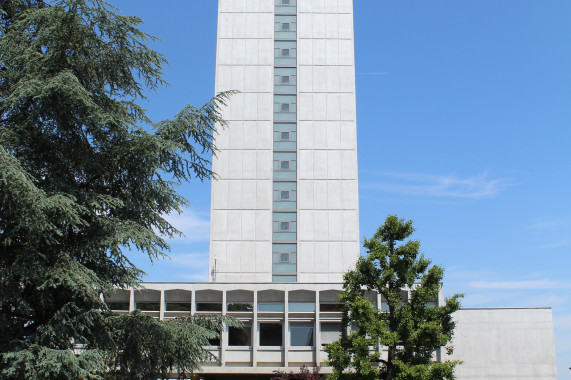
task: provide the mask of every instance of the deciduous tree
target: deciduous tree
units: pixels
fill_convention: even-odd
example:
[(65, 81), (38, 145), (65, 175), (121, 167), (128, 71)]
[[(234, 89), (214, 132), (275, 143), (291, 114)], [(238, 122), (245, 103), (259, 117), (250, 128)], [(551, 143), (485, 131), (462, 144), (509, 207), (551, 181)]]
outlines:
[[(365, 238), (364, 245), (369, 255), (359, 258), (355, 269), (344, 275), (344, 291), (339, 298), (344, 305), (341, 339), (326, 347), (330, 363), (334, 368), (333, 379), (454, 379), (454, 368), (459, 362), (449, 361), (435, 362), (435, 351), (449, 343), (453, 335), (454, 325), (452, 314), (460, 308), (459, 294), (446, 299), (445, 305), (437, 306), (434, 302), (438, 296), (444, 271), (440, 266), (430, 266), (430, 261), (419, 253), (420, 242), (411, 240), (400, 243), (412, 235), (414, 229), (411, 221), (405, 221), (394, 215), (389, 215), (370, 240)], [(365, 291), (375, 291), (381, 294), (389, 310), (379, 310), (375, 303), (366, 298)], [(388, 349), (388, 354), (385, 358), (369, 349), (378, 345)], [(410, 290), (409, 300), (402, 300), (402, 289)]]

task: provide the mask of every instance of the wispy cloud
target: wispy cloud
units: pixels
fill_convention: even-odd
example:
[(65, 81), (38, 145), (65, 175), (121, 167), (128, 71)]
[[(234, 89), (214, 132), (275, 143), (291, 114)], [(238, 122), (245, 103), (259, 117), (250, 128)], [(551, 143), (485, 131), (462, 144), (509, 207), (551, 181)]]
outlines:
[(528, 228), (537, 232), (543, 232), (547, 230), (551, 230), (564, 228), (568, 229), (571, 223), (571, 220), (568, 218), (552, 218), (550, 219), (546, 218), (536, 220), (528, 226)]
[(209, 234), (210, 222), (208, 217), (191, 209), (185, 209), (182, 214), (171, 214), (166, 217), (167, 221), (182, 232), (184, 235), (176, 240), (184, 240), (188, 242), (209, 241)]
[(537, 280), (507, 281), (473, 281), (468, 283), (469, 286), (476, 289), (503, 290), (535, 290), (558, 289), (567, 289), (571, 288), (571, 282), (557, 281), (546, 279), (541, 279)]
[(179, 253), (170, 255), (170, 261), (169, 266), (176, 268), (178, 278), (190, 281), (208, 281), (208, 273), (209, 253), (199, 252), (201, 253)]
[(501, 192), (510, 186), (512, 183), (509, 179), (503, 178), (491, 178), (488, 172), (479, 175), (463, 178), (453, 175), (435, 175), (404, 173), (384, 173), (376, 173), (377, 180), (373, 182), (365, 182), (360, 184), (361, 188), (413, 196), (423, 196), (447, 198), (469, 198), (476, 199), (496, 197)]

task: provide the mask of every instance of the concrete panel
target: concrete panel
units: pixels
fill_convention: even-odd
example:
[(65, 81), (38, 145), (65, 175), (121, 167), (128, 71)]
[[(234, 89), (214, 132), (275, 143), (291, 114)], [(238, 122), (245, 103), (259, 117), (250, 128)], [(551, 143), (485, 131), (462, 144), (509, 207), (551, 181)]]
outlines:
[(256, 193), (255, 191), (256, 197), (256, 209), (263, 209), (270, 210), (272, 207), (272, 199), (271, 195), (272, 187), (272, 182), (263, 180), (257, 180), (256, 183)]
[[(243, 180), (228, 180), (227, 205), (227, 209), (238, 210), (242, 208)], [(215, 209), (219, 209), (224, 208), (216, 202), (214, 205)]]
[(326, 141), (327, 145), (330, 149), (340, 149), (341, 141), (341, 130), (340, 123), (336, 122), (328, 122), (327, 125), (327, 134), (326, 132), (327, 137)]
[(226, 238), (227, 224), (227, 213), (224, 211), (213, 210), (211, 214), (211, 218), (212, 222), (211, 228), (212, 240), (223, 240)]
[(457, 324), (455, 330), (453, 342), (454, 352), (450, 358), (454, 360), (461, 360), (465, 362), (456, 369), (457, 379), (557, 379), (552, 317), (551, 308), (529, 309), (463, 309), (454, 314), (454, 318)]
[[(247, 179), (256, 179), (257, 175), (257, 151), (253, 150), (243, 150), (242, 171), (242, 178)], [(248, 194), (247, 192), (243, 194)]]
[(318, 121), (314, 122), (312, 127), (313, 131), (313, 146), (310, 147), (310, 149), (325, 149), (329, 148), (327, 144), (327, 133), (328, 123), (324, 122)]
[[(257, 208), (257, 201), (256, 197), (257, 187), (257, 181), (251, 180), (242, 181), (242, 194), (246, 194), (249, 196), (242, 196), (241, 208), (247, 210), (252, 210)], [(251, 224), (254, 226), (254, 223)]]
[(226, 239), (231, 240), (239, 240), (241, 236), (242, 226), (242, 220), (240, 211), (227, 211), (227, 228)]
[(242, 179), (242, 167), (243, 151), (230, 150), (232, 151), (228, 151), (228, 158), (229, 156), (227, 178), (232, 179)]
[(314, 182), (310, 180), (299, 180), (298, 183), (298, 196), (297, 200), (299, 209), (314, 209)]
[(257, 179), (271, 179), (272, 171), (272, 160), (270, 151), (257, 151), (257, 165), (256, 163), (257, 171)]
[[(298, 52), (298, 66), (309, 65), (313, 65), (313, 46), (314, 40), (308, 39), (303, 39), (298, 29), (299, 38), (298, 39), (298, 46), (297, 44)], [(299, 24), (297, 28), (302, 28)], [(324, 46), (323, 49), (324, 51)]]
[[(256, 241), (260, 242), (264, 242), (268, 243), (271, 242), (272, 234), (272, 228), (271, 230), (272, 222), (272, 215), (270, 210), (263, 211), (256, 211), (256, 233), (255, 237)], [(271, 252), (271, 246), (270, 246), (268, 252)]]
[(314, 157), (314, 152), (310, 150), (299, 150), (298, 153), (298, 179), (314, 179), (314, 163), (313, 165), (314, 160), (313, 155)]
[(329, 65), (348, 64), (343, 61), (343, 64), (340, 55), (350, 55), (352, 57), (353, 52), (343, 52), (340, 54), (340, 49), (341, 41), (334, 39), (336, 40), (325, 40), (325, 44), (326, 64)]
[[(334, 13), (324, 14), (325, 18), (325, 38), (332, 39), (337, 39), (339, 36), (339, 19), (337, 14)], [(334, 1), (329, 3), (333, 5)]]

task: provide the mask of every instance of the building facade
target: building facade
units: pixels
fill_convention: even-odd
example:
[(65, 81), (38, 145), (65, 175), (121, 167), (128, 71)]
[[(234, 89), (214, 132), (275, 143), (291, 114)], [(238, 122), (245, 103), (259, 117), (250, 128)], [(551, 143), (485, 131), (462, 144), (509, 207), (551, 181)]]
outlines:
[(214, 138), (219, 151), (213, 159), (213, 169), (219, 176), (212, 184), (210, 274), (212, 282), (341, 282), (343, 273), (355, 262), (359, 255), (357, 150), (352, 0), (219, 0), (216, 78), (216, 93), (237, 89), (223, 115), (230, 125)]

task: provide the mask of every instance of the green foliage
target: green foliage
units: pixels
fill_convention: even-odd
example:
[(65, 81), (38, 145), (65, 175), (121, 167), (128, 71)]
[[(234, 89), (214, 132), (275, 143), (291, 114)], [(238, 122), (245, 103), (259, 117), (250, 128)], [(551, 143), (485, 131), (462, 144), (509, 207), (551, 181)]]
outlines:
[[(396, 379), (403, 380), (454, 379), (454, 368), (459, 362), (446, 361), (439, 363), (433, 361), (433, 354), (438, 348), (446, 346), (452, 338), (454, 327), (452, 314), (460, 308), (460, 294), (447, 299), (444, 306), (430, 305), (437, 299), (444, 271), (440, 266), (430, 266), (430, 261), (419, 253), (420, 245), (418, 241), (409, 241), (399, 244), (413, 234), (414, 229), (411, 221), (406, 221), (390, 214), (371, 239), (365, 239), (364, 244), (369, 256), (359, 258), (355, 269), (345, 274), (344, 291), (339, 299), (345, 304), (342, 325), (342, 334), (339, 340), (326, 347), (330, 364), (335, 369), (330, 379)], [(388, 306), (388, 312), (378, 310), (375, 304), (365, 298), (365, 292), (372, 290), (380, 293)], [(388, 348), (388, 359), (382, 358), (378, 353), (370, 353), (369, 348), (378, 344)], [(402, 300), (401, 289), (411, 289), (408, 302)], [(346, 333), (349, 326), (358, 328)], [(447, 347), (448, 353), (453, 348)]]
[(163, 321), (158, 320), (139, 312), (135, 312), (130, 314), (112, 315), (108, 317), (111, 328), (110, 348), (106, 351), (106, 365), (110, 370), (105, 377), (110, 378), (133, 379), (146, 379), (169, 378), (173, 373), (177, 373), (180, 379), (188, 378), (191, 373), (200, 368), (201, 362), (219, 360), (203, 346), (209, 346), (209, 339), (218, 338), (225, 325), (237, 327), (242, 327), (236, 319), (220, 315), (184, 317)]
[[(126, 252), (135, 247), (153, 259), (162, 257), (169, 248), (166, 239), (180, 232), (165, 219), (166, 214), (181, 211), (189, 202), (175, 191), (179, 183), (195, 177), (201, 180), (212, 176), (207, 155), (214, 150), (212, 138), (216, 126), (224, 125), (219, 112), (229, 94), (221, 94), (199, 109), (188, 105), (172, 119), (153, 123), (138, 102), (145, 99), (145, 90), (155, 91), (165, 83), (161, 76), (161, 67), (166, 61), (162, 55), (148, 48), (144, 43), (155, 38), (139, 30), (140, 18), (115, 14), (113, 7), (101, 0), (1, 0), (0, 29), (0, 378), (97, 378), (104, 368), (104, 358), (112, 328), (110, 320), (99, 311), (106, 308), (100, 297), (114, 288), (135, 285), (143, 273), (130, 262)], [(73, 351), (77, 344), (84, 348), (79, 356)]]

